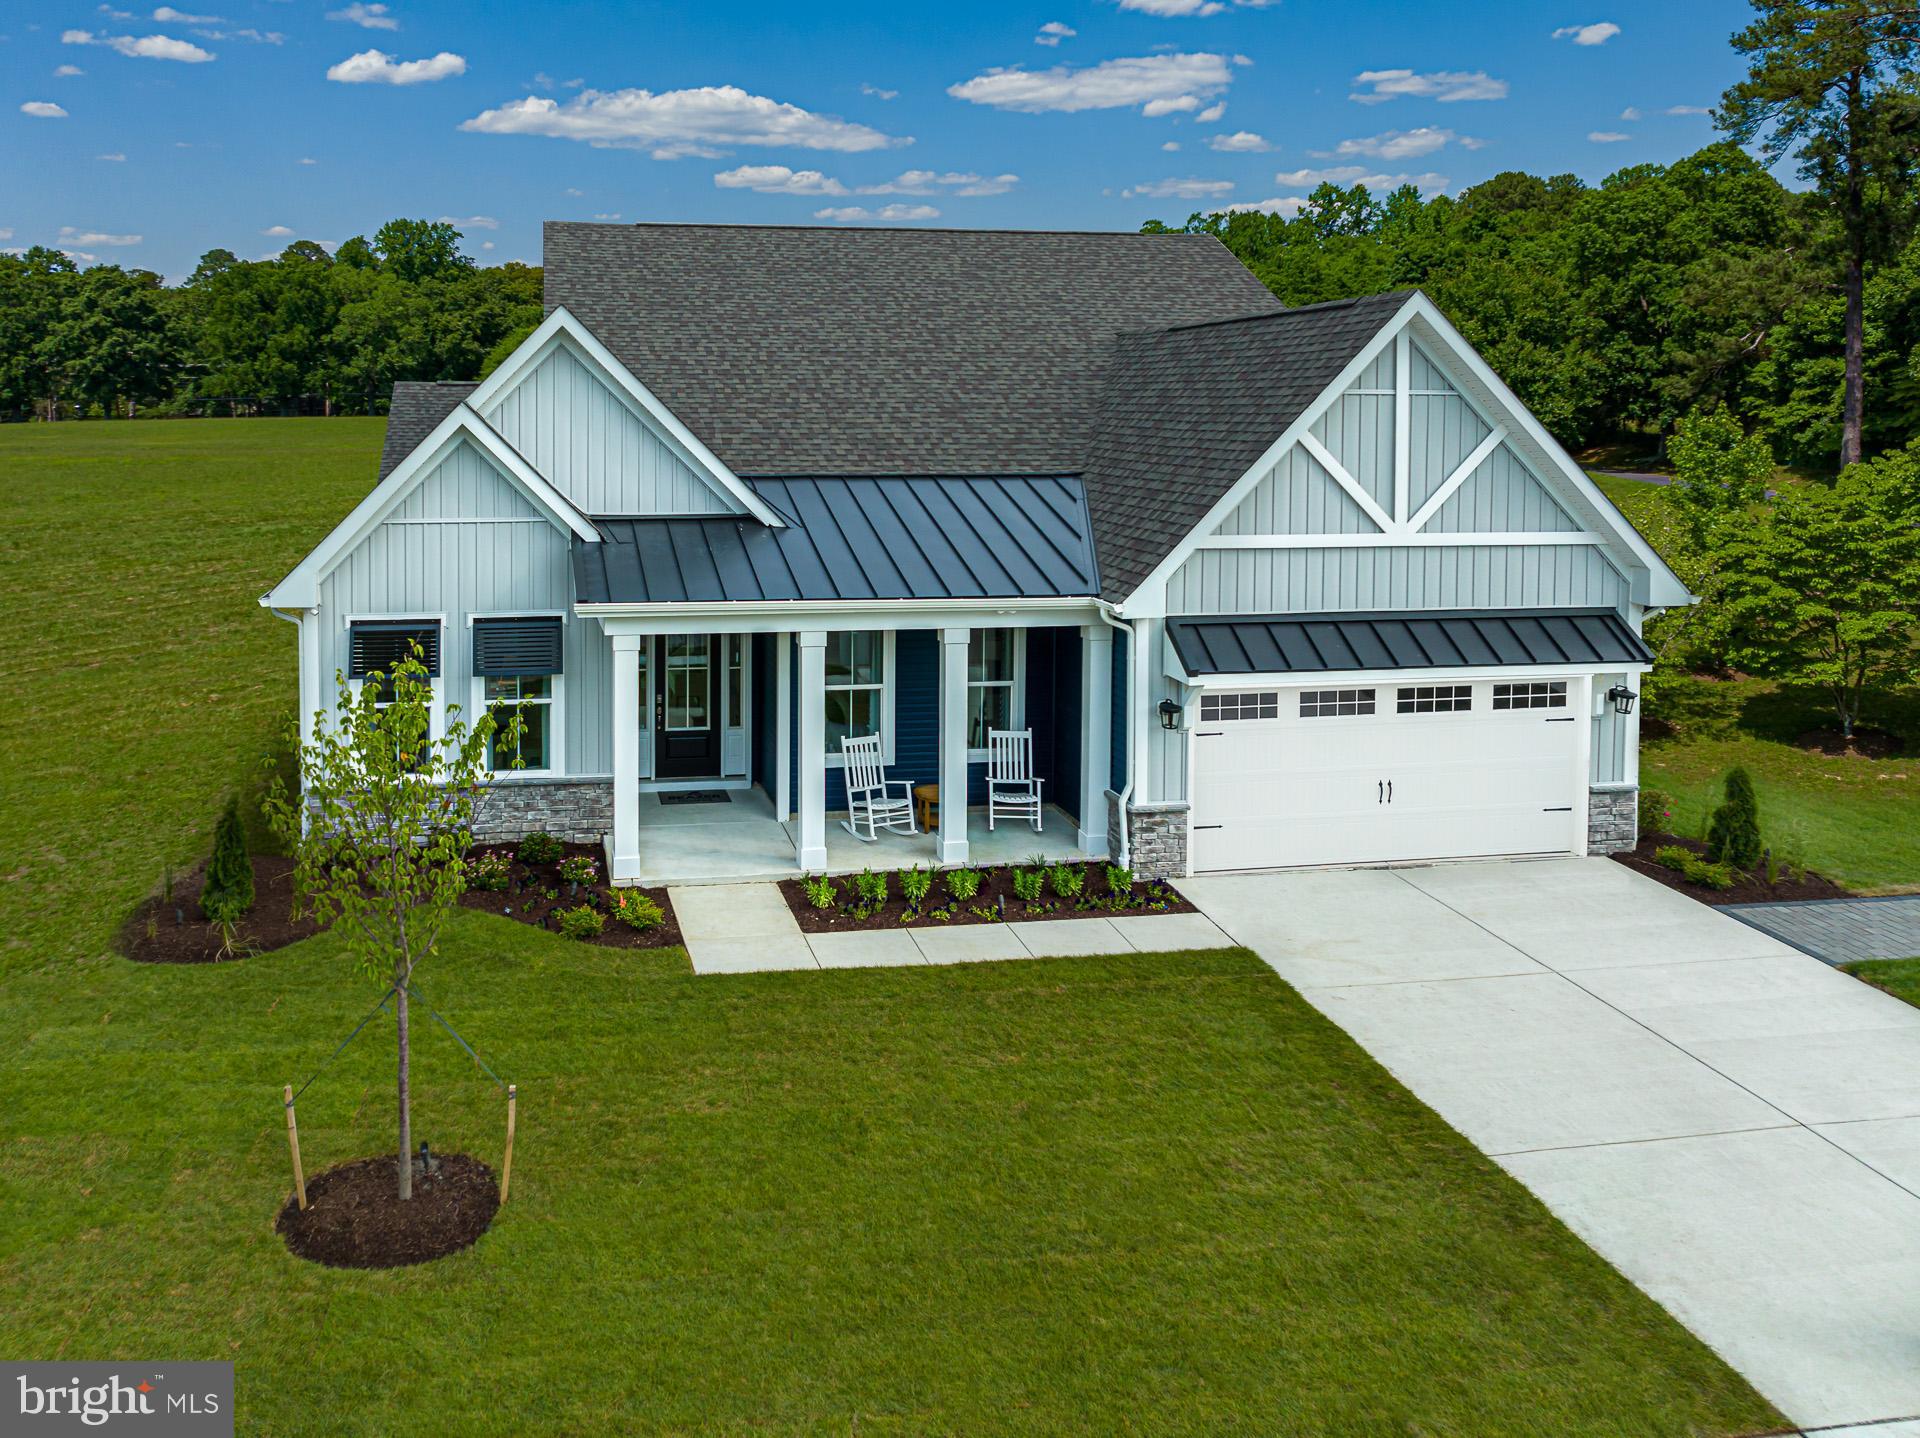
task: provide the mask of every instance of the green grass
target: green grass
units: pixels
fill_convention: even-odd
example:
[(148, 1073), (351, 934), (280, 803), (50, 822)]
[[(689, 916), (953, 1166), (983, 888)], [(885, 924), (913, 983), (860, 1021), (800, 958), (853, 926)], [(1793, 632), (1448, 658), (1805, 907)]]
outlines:
[[(585, 948), (487, 915), (461, 914), (420, 982), (522, 1093), (513, 1201), (474, 1251), (417, 1270), (345, 1274), (292, 1260), (270, 1227), (289, 1182), (278, 1086), (304, 1077), (373, 1000), (328, 937), (229, 966), (142, 967), (108, 955), (110, 934), (162, 865), (201, 854), (222, 793), (246, 780), (292, 696), (291, 634), (252, 602), (367, 485), (376, 426), (297, 420), (0, 429), (8, 549), (0, 616), (29, 670), (1, 734), (0, 845), (8, 855), (1, 965), (0, 1348), (16, 1356), (230, 1358), (239, 1365), (239, 1430), (249, 1433), (606, 1432), (1690, 1434), (1755, 1432), (1779, 1421), (1765, 1401), (1245, 952), (694, 979), (681, 952)], [(308, 1171), (385, 1148), (391, 1133), (391, 1030), (372, 1026), (300, 1101)], [(416, 1046), (416, 1131), (439, 1148), (498, 1158), (504, 1105), (444, 1034), (423, 1023)]]
[(1920, 1008), (1920, 958), (1861, 961), (1843, 966), (1844, 971), (1915, 1006)]

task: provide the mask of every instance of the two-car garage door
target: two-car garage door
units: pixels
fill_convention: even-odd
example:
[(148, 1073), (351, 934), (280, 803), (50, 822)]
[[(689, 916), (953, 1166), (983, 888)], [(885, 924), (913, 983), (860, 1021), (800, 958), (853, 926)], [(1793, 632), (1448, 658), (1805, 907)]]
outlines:
[(1193, 737), (1191, 868), (1204, 871), (1573, 851), (1576, 847), (1577, 799), (1583, 786), (1578, 749), (1585, 736), (1565, 680), (1459, 681), (1242, 690), (1202, 694)]

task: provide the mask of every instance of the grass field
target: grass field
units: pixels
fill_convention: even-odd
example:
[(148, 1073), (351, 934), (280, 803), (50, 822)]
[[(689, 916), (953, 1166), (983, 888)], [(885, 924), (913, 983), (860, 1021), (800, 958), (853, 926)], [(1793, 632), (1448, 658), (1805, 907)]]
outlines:
[(1910, 1004), (1920, 1007), (1920, 958), (1865, 961), (1845, 966), (1846, 971)]
[[(198, 857), (223, 793), (247, 780), (292, 698), (292, 631), (255, 608), (257, 596), (359, 496), (371, 476), (377, 424), (293, 420), (0, 428), (0, 489), (7, 505), (0, 622), (27, 666), (0, 743), (0, 846), (9, 857), (1, 924), (0, 1353), (46, 1357), (232, 1358), (239, 1366), (239, 1431), (278, 1434), (713, 1432), (1747, 1434), (1779, 1421), (1763, 1400), (1246, 952), (693, 979), (681, 952), (589, 949), (484, 914), (460, 914), (420, 984), (522, 1092), (513, 1201), (475, 1250), (419, 1269), (374, 1274), (325, 1271), (288, 1257), (270, 1225), (288, 1185), (279, 1084), (302, 1079), (373, 1001), (327, 937), (228, 966), (142, 967), (107, 952), (121, 916), (168, 862)], [(375, 1025), (306, 1093), (299, 1109), (309, 1171), (386, 1147), (391, 1131), (391, 1031)], [(504, 1105), (449, 1040), (423, 1023), (415, 1049), (416, 1130), (438, 1147), (498, 1159)]]

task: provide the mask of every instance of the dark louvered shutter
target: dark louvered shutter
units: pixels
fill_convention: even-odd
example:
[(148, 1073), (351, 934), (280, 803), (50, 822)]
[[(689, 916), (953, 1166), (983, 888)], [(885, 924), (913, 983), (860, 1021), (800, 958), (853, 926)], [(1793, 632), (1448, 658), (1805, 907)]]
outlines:
[(562, 673), (562, 635), (560, 619), (551, 617), (519, 619), (476, 619), (473, 631), (473, 673), (480, 677), (551, 675)]
[(441, 671), (441, 633), (439, 623), (411, 621), (365, 621), (352, 623), (350, 634), (349, 676), (358, 680), (375, 671), (390, 675), (395, 665), (412, 655), (412, 644), (419, 644), (422, 661), (431, 677), (439, 678)]

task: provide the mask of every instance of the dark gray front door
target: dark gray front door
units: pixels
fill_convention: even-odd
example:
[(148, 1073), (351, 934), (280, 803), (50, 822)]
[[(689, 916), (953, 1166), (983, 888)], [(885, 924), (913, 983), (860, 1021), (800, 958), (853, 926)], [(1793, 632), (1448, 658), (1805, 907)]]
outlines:
[(656, 738), (655, 777), (661, 779), (719, 777), (722, 756), (717, 635), (668, 635), (655, 638), (654, 667), (656, 676), (654, 730)]

